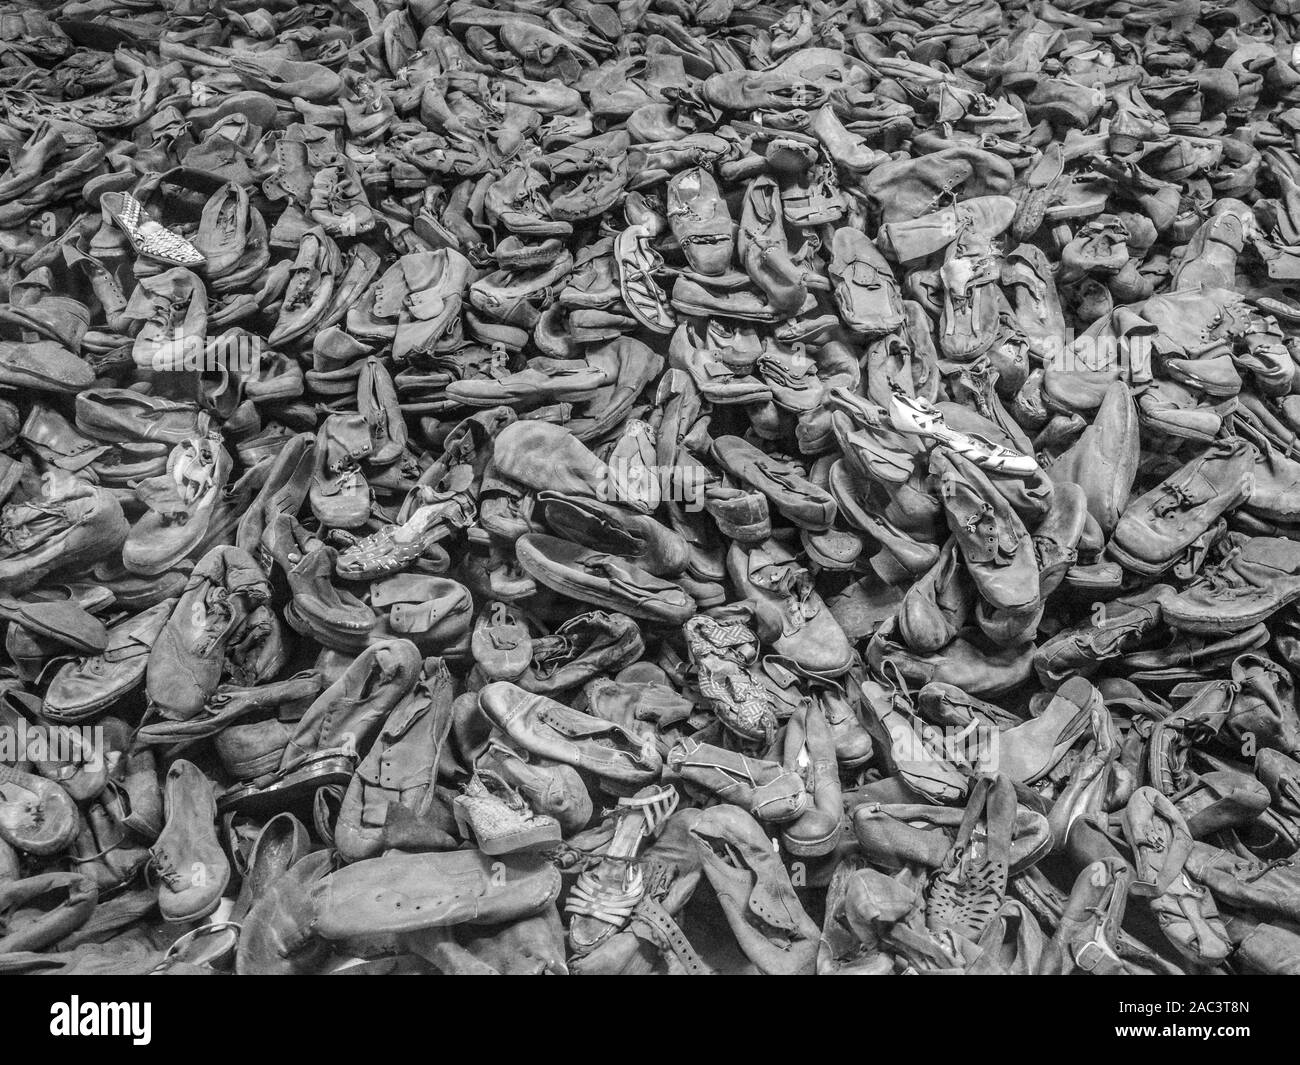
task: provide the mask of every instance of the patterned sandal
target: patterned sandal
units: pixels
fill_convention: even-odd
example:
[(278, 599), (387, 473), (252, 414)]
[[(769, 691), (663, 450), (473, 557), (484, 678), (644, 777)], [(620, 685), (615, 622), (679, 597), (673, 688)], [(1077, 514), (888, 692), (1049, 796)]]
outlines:
[[(1009, 874), (1011, 841), (1017, 805), (1014, 787), (1009, 777), (979, 778), (972, 789), (964, 816), (949, 854), (929, 885), (925, 922), (932, 933), (976, 941), (999, 911), (1006, 897)], [(985, 821), (985, 836), (977, 841), (974, 831), (982, 817)]]
[(206, 264), (206, 258), (190, 241), (168, 229), (148, 216), (139, 200), (126, 192), (104, 192), (100, 200), (100, 208), (122, 232), (137, 255), (173, 266), (195, 267)]

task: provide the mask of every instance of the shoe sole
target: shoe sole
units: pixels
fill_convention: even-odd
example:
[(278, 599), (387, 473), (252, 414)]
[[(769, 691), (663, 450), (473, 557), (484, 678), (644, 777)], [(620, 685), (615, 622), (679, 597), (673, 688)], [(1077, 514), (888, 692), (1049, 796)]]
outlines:
[(557, 822), (554, 828), (541, 827), (494, 840), (485, 840), (472, 833), (468, 826), (461, 833), (463, 838), (472, 838), (480, 851), (492, 857), (557, 845), (562, 841), (562, 835)]
[(356, 761), (348, 756), (333, 755), (310, 761), (263, 785), (252, 783), (241, 785), (228, 791), (217, 800), (218, 813), (256, 811), (280, 812), (299, 803), (321, 788), (350, 783), (356, 767)]
[[(527, 398), (530, 404), (543, 406), (561, 402), (577, 403), (588, 401), (597, 397), (601, 391), (612, 386), (614, 382), (609, 384), (586, 389), (558, 391), (554, 393), (536, 392)], [(512, 406), (525, 397), (508, 397), (466, 396), (455, 393), (449, 388), (445, 396), (457, 405), (479, 409), (488, 409), (499, 406)]]
[(1193, 440), (1204, 443), (1212, 443), (1218, 438), (1216, 434), (1204, 433), (1183, 429), (1177, 430), (1155, 418), (1144, 417), (1140, 412), (1138, 416), (1139, 425), (1155, 434), (1172, 438)]
[[(801, 529), (801, 541), (809, 557), (824, 569), (840, 571), (851, 571), (860, 559), (864, 547), (860, 545), (859, 550), (849, 559), (836, 557), (821, 551), (814, 538), (820, 534)], [(825, 530), (829, 532), (834, 530)]]
[(212, 902), (200, 910), (186, 915), (162, 915), (162, 919), (169, 924), (185, 924), (200, 920), (213, 914), (218, 908), (222, 900), (223, 895), (230, 880), (230, 872), (228, 868), (220, 889), (213, 898)]
[(522, 568), (539, 583), (581, 603), (590, 603), (618, 613), (664, 625), (676, 625), (684, 623), (695, 611), (694, 604), (689, 613), (678, 616), (669, 616), (646, 609), (641, 609), (638, 604), (621, 599), (572, 581), (552, 571), (545, 559), (523, 542), (516, 545), (517, 560)]
[(826, 856), (835, 850), (840, 836), (840, 825), (834, 831), (821, 839), (812, 841), (793, 841), (783, 832), (781, 836), (782, 845), (787, 852), (798, 857), (808, 857), (813, 858)]
[(1176, 556), (1163, 563), (1149, 563), (1130, 554), (1116, 543), (1113, 538), (1106, 546), (1106, 553), (1125, 569), (1142, 576), (1153, 577), (1165, 572), (1176, 564)]
[(1179, 616), (1173, 602), (1162, 606), (1162, 616), (1175, 628), (1181, 631), (1203, 634), (1217, 635), (1226, 632), (1233, 633), (1246, 630), (1279, 612), (1300, 597), (1300, 587), (1290, 593), (1280, 596), (1276, 601), (1277, 605), (1253, 611), (1245, 615), (1237, 615), (1227, 620), (1218, 619), (1212, 620), (1197, 617)]

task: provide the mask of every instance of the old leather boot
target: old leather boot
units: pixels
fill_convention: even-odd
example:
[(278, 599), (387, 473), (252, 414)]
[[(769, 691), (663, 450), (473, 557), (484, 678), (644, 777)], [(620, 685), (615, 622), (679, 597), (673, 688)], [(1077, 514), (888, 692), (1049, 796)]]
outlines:
[(146, 694), (162, 716), (176, 720), (185, 720), (198, 715), (220, 682), (226, 649), (239, 635), (255, 606), (270, 600), (270, 586), (262, 570), (250, 555), (233, 546), (215, 547), (198, 563), (149, 655), (145, 678)]
[(667, 217), (674, 233), (693, 270), (702, 275), (720, 275), (730, 267), (734, 245), (734, 226), (725, 203), (712, 176), (704, 169), (696, 168), (676, 174), (669, 183), (667, 194)]
[(1234, 542), (1223, 561), (1206, 568), (1191, 586), (1161, 604), (1162, 614), (1171, 626), (1187, 631), (1208, 633), (1240, 630), (1264, 620), (1300, 596), (1300, 583), (1296, 576), (1300, 563), (1300, 546), (1289, 540), (1271, 537), (1254, 537)]
[(334, 835), (335, 846), (346, 861), (357, 861), (380, 853), (389, 806), (395, 803), (418, 812), (426, 805), (435, 781), (442, 750), (451, 729), (452, 681), (442, 659), (427, 659), (415, 686), (385, 719), (376, 738), (357, 767), (340, 807)]
[(968, 572), (983, 600), (997, 610), (1018, 611), (1032, 606), (1039, 598), (1038, 571), (1032, 541), (1020, 518), (987, 478), (973, 463), (945, 449), (939, 449), (932, 453), (930, 464), (933, 476), (939, 479), (948, 523)]
[(787, 769), (802, 776), (811, 801), (806, 811), (782, 829), (782, 842), (787, 851), (798, 856), (818, 857), (831, 852), (839, 841), (843, 810), (835, 750), (828, 723), (818, 704), (806, 701), (793, 715), (786, 726), (784, 761)]
[(1253, 484), (1254, 451), (1251, 445), (1241, 440), (1227, 440), (1215, 444), (1159, 485), (1130, 504), (1118, 522), (1108, 550), (1125, 568), (1150, 577), (1166, 571), (1220, 515), (1248, 497)]

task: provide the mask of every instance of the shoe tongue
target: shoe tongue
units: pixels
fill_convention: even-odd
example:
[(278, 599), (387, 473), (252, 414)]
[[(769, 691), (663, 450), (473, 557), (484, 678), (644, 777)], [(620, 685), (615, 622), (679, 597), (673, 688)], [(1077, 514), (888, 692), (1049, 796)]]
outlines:
[(179, 477), (158, 476), (142, 480), (136, 487), (136, 494), (148, 508), (170, 522), (184, 519), (188, 514), (188, 505), (191, 501), (183, 495), (182, 483)]
[(941, 274), (945, 285), (953, 296), (960, 297), (965, 296), (967, 289), (975, 275), (975, 261), (963, 255), (954, 255), (941, 267)]
[(187, 444), (180, 453), (172, 471), (178, 494), (185, 503), (192, 504), (206, 491), (213, 481), (214, 470), (206, 463), (198, 449), (191, 444)]
[(540, 676), (546, 676), (563, 665), (577, 658), (581, 652), (570, 636), (562, 634), (556, 634), (534, 640), (532, 644), (533, 652), (532, 662), (534, 671)]

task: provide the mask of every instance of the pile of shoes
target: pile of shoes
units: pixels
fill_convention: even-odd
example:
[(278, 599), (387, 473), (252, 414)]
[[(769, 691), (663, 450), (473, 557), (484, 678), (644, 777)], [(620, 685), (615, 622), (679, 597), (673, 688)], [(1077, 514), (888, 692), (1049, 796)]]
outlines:
[(1300, 973), (1300, 397), (1300, 1), (1286, 0), (372, 0), (0, 0), (0, 625), (0, 973)]

